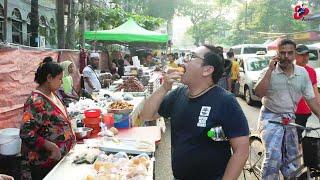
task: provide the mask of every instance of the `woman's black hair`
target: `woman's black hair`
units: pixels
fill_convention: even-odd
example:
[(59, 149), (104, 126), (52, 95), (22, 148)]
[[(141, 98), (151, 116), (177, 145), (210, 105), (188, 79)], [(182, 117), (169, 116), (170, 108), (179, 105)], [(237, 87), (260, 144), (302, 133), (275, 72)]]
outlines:
[(43, 59), (43, 63), (52, 62), (53, 62), (53, 58), (50, 56), (48, 56)]
[(47, 76), (50, 74), (53, 78), (62, 73), (63, 72), (63, 68), (57, 63), (52, 61), (54, 60), (50, 57), (45, 57), (43, 61), (39, 66), (35, 74), (35, 76), (34, 81), (40, 85), (41, 85), (47, 81)]
[(214, 70), (212, 74), (212, 79), (215, 84), (218, 83), (219, 79), (221, 78), (224, 71), (224, 62), (220, 55), (214, 52), (210, 52), (206, 54), (205, 54), (203, 62), (203, 64), (201, 65), (206, 66), (206, 65), (213, 66), (214, 68)]

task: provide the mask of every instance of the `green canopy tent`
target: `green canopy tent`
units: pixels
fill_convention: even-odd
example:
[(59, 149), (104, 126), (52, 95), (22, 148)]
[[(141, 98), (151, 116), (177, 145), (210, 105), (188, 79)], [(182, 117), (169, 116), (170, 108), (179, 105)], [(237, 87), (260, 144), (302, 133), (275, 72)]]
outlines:
[(134, 44), (136, 43), (140, 44), (141, 43), (167, 43), (168, 39), (168, 35), (167, 34), (163, 34), (152, 31), (147, 30), (139, 26), (133, 19), (129, 19), (128, 21), (116, 28), (110, 30), (92, 31), (87, 31), (84, 35), (86, 40), (100, 41), (114, 43)]

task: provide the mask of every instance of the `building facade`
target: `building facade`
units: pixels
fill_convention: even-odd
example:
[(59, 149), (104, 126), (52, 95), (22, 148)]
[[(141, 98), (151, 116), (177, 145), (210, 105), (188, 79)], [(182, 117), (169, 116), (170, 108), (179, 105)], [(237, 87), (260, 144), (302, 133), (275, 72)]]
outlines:
[[(7, 7), (5, 10), (4, 3), (5, 0), (0, 0), (0, 42), (5, 42), (25, 45), (30, 46), (30, 38), (31, 36), (30, 27), (31, 0), (7, 0)], [(52, 48), (56, 47), (57, 42), (56, 37), (56, 11), (55, 0), (39, 0), (39, 26), (40, 46), (48, 48)], [(4, 22), (5, 12), (7, 13), (7, 18), (6, 33), (4, 33), (5, 26)]]

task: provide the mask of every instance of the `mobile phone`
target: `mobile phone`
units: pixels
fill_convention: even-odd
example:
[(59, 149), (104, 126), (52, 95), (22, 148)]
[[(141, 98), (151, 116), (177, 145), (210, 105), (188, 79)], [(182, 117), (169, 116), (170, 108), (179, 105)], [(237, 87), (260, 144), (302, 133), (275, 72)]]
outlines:
[[(279, 54), (276, 55), (276, 56), (279, 61), (280, 59), (281, 58)], [(275, 67), (276, 66), (278, 62), (277, 60), (276, 62), (274, 62)]]

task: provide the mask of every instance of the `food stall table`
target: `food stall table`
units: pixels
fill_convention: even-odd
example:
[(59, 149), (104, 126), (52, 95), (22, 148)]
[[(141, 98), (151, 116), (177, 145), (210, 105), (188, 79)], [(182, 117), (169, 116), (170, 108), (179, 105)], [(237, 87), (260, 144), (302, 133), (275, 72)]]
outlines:
[[(77, 144), (58, 164), (54, 167), (44, 179), (45, 180), (57, 180), (55, 179), (64, 180), (77, 179), (81, 180), (85, 179), (88, 175), (93, 173), (94, 169), (92, 164), (74, 164), (73, 162), (76, 156), (86, 151), (89, 147), (85, 144)], [(161, 132), (160, 127), (154, 126), (147, 127), (135, 127), (127, 129), (119, 129), (119, 134), (115, 137), (119, 138), (130, 139), (135, 139), (147, 141), (158, 142), (161, 140)], [(147, 179), (154, 179), (154, 162), (150, 164), (150, 173)], [(99, 139), (99, 137), (95, 137), (92, 139)]]

